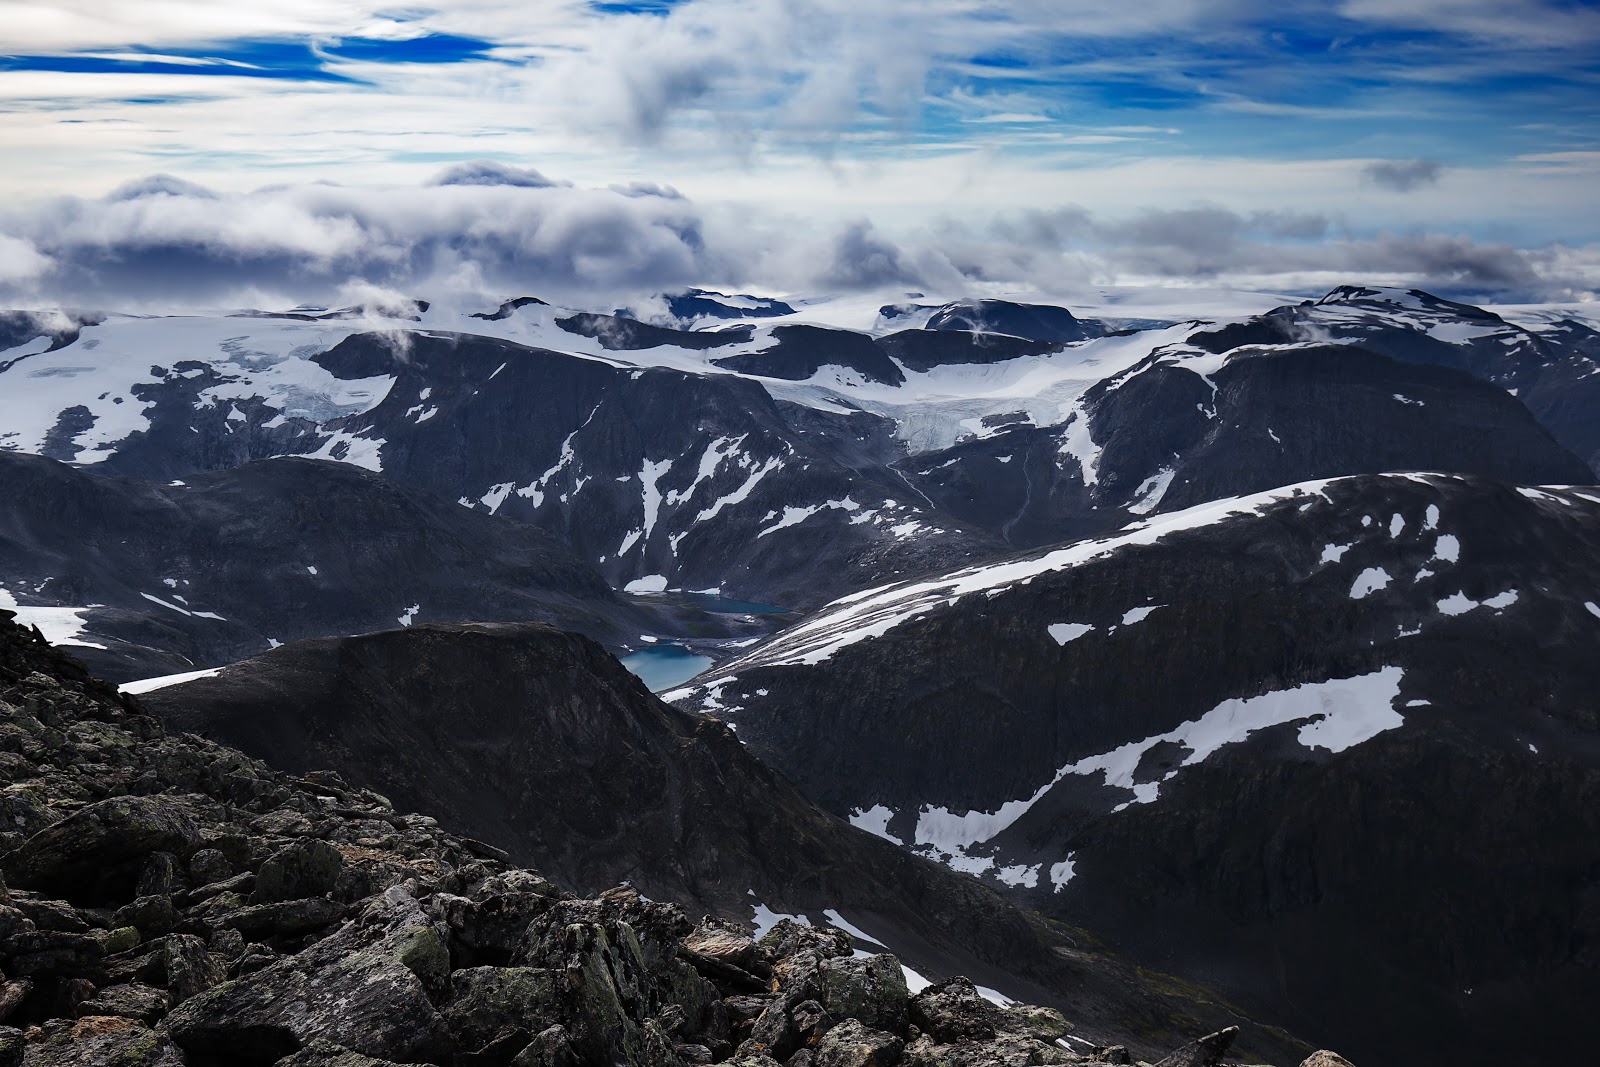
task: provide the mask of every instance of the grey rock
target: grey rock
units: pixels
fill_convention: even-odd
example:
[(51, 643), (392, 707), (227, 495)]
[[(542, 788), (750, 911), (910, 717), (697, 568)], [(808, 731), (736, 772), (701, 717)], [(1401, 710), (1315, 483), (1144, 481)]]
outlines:
[(151, 852), (189, 853), (199, 837), (195, 824), (183, 807), (168, 798), (125, 796), (99, 801), (36, 833), (3, 861), (8, 881), (14, 885), (46, 891), (58, 891), (71, 900), (102, 895), (113, 881), (132, 882), (144, 860)]
[(1199, 1038), (1183, 1046), (1156, 1063), (1154, 1067), (1218, 1067), (1241, 1030), (1234, 1026)]
[(238, 1034), (251, 1034), (254, 1048), (242, 1062), (269, 1063), (320, 1037), (369, 1056), (407, 1061), (426, 1060), (450, 1054), (453, 1044), (447, 1026), (431, 1002), (422, 977), (412, 967), (436, 978), (437, 955), (447, 952), (438, 933), (428, 923), (413, 899), (400, 894), (375, 904), (357, 922), (286, 959), (189, 999), (166, 1018), (173, 1039), (188, 1053), (214, 1057), (226, 1053), (245, 1055), (238, 1047)]
[(194, 853), (189, 862), (189, 872), (191, 879), (196, 886), (202, 886), (228, 879), (234, 875), (233, 866), (222, 851), (214, 848), (204, 848)]
[(909, 993), (898, 958), (885, 952), (864, 957), (839, 957), (823, 961), (821, 965), (822, 1003), (834, 1018), (856, 1018), (866, 1025), (892, 1031), (904, 1029)]
[(258, 869), (251, 903), (261, 905), (325, 895), (334, 890), (344, 863), (343, 857), (337, 848), (327, 842), (313, 838), (296, 842), (276, 853)]
[(910, 1021), (941, 1044), (962, 1040), (990, 1038), (996, 1034), (994, 1007), (978, 993), (972, 982), (964, 977), (955, 977), (928, 987), (911, 999), (909, 1006)]
[(904, 1042), (893, 1034), (870, 1028), (857, 1019), (848, 1019), (829, 1031), (818, 1044), (812, 1059), (813, 1067), (894, 1067), (900, 1062)]

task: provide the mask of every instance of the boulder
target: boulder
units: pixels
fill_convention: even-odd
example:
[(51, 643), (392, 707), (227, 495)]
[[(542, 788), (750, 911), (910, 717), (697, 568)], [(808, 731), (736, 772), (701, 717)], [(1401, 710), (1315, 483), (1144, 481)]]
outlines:
[(1301, 1062), (1300, 1067), (1353, 1067), (1349, 1060), (1329, 1050), (1318, 1050)]
[(870, 1028), (857, 1019), (848, 1019), (830, 1030), (819, 1043), (812, 1058), (813, 1067), (895, 1067), (900, 1063), (904, 1042), (893, 1034)]
[(425, 982), (436, 983), (449, 962), (442, 937), (431, 927), (415, 901), (400, 890), (391, 890), (353, 923), (296, 954), (187, 1000), (167, 1017), (167, 1028), (194, 1066), (214, 1063), (269, 1064), (320, 1037), (368, 1056), (408, 1062), (446, 1057), (454, 1046), (445, 1022), (431, 1002)]
[(1183, 1046), (1156, 1063), (1153, 1067), (1218, 1067), (1240, 1031), (1240, 1027), (1234, 1026), (1202, 1037)]
[(966, 1039), (982, 1039), (994, 1037), (996, 1031), (993, 1006), (979, 994), (971, 981), (963, 977), (955, 977), (928, 987), (911, 999), (909, 1006), (910, 1022), (940, 1043), (950, 1043)]
[(166, 797), (123, 796), (97, 802), (36, 833), (4, 860), (5, 875), (12, 885), (48, 892), (57, 892), (73, 901), (99, 902), (109, 897), (128, 897), (147, 857), (155, 851), (188, 855), (200, 839), (197, 828), (182, 806)]
[(36, 1038), (28, 1042), (24, 1061), (28, 1067), (183, 1067), (184, 1062), (167, 1038), (138, 1020), (120, 1016), (87, 1016), (74, 1021), (52, 1020), (43, 1027)]
[(310, 837), (279, 850), (262, 865), (256, 873), (255, 887), (251, 897), (251, 904), (261, 905), (326, 895), (334, 890), (344, 863), (343, 855), (331, 843)]
[(191, 880), (195, 886), (202, 886), (228, 879), (234, 875), (233, 866), (222, 851), (215, 848), (205, 848), (198, 851), (190, 858), (188, 867)]
[(454, 971), (450, 976), (451, 994), (443, 1009), (444, 1018), (465, 1052), (479, 1051), (511, 1031), (522, 1030), (522, 1044), (558, 1022), (557, 978), (548, 970), (540, 968), (483, 966)]
[(822, 1004), (834, 1018), (855, 1018), (867, 1026), (898, 1032), (904, 1028), (909, 995), (903, 971), (897, 958), (890, 954), (882, 953), (864, 957), (840, 957), (824, 960), (821, 965)]

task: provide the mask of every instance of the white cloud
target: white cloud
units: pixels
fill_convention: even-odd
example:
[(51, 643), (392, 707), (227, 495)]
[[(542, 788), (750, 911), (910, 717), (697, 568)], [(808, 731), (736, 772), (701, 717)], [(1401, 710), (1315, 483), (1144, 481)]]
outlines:
[(922, 289), (953, 293), (987, 287), (1052, 291), (1117, 282), (1250, 284), (1283, 290), (1317, 286), (1330, 271), (1342, 280), (1387, 281), (1462, 292), (1568, 297), (1600, 287), (1600, 247), (1525, 250), (1445, 232), (1384, 232), (1355, 236), (1320, 214), (1265, 210), (1242, 212), (1218, 205), (1105, 214), (1080, 207), (932, 216), (891, 232), (861, 218), (830, 222), (787, 211), (710, 205), (649, 189), (584, 188), (560, 184), (282, 185), (241, 193), (213, 190), (159, 175), (123, 186), (104, 198), (60, 198), (0, 215), (0, 300), (143, 309), (444, 298), (457, 294), (538, 295), (577, 304), (611, 307), (620, 299), (701, 284), (794, 292)]

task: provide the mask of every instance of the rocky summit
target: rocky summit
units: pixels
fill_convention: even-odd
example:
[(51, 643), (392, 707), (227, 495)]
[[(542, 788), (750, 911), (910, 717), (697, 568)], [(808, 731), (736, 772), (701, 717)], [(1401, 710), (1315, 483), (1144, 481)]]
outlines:
[[(328, 771), (283, 774), (233, 749), (191, 734), (169, 734), (155, 717), (4, 613), (0, 615), (0, 761), (5, 771), (0, 900), (0, 1065), (374, 1067), (394, 1063), (560, 1067), (731, 1063), (746, 1067), (912, 1067), (1136, 1062), (1127, 1047), (1084, 1040), (1061, 1010), (992, 1001), (962, 976), (913, 988), (895, 956), (857, 949), (850, 933), (782, 919), (752, 938), (743, 926), (649, 899), (627, 884), (584, 898), (508, 861), (498, 847), (450, 832), (428, 815), (398, 813), (388, 799)], [(1161, 1067), (1223, 1064), (1239, 1029), (1204, 1034), (1155, 1061)], [(1306, 1064), (1344, 1063), (1319, 1051)]]

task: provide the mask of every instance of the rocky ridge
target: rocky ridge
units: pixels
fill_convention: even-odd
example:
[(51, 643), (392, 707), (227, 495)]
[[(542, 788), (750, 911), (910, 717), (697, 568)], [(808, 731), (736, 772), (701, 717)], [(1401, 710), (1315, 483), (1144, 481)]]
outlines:
[[(572, 896), (533, 871), (511, 867), (495, 846), (446, 832), (432, 817), (397, 812), (385, 798), (327, 771), (285, 776), (231, 749), (192, 735), (171, 735), (141, 707), (0, 611), (0, 761), (8, 784), (0, 795), (8, 829), (0, 833), (0, 1065), (262, 1065), (372, 1067), (395, 1063), (569, 1067), (623, 1063), (663, 1067), (728, 1061), (746, 1067), (851, 1067), (1134, 1062), (1123, 1047), (1093, 1047), (1054, 1009), (990, 1004), (962, 977), (911, 992), (895, 957), (855, 950), (848, 935), (784, 920), (755, 940), (734, 924), (690, 917), (625, 885), (588, 899)], [(1161, 1067), (1222, 1064), (1237, 1027), (1199, 1038), (1159, 1061)]]

